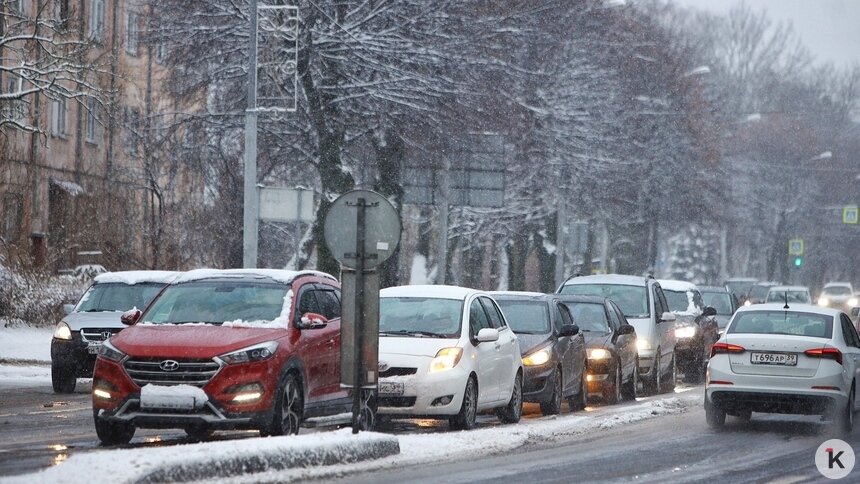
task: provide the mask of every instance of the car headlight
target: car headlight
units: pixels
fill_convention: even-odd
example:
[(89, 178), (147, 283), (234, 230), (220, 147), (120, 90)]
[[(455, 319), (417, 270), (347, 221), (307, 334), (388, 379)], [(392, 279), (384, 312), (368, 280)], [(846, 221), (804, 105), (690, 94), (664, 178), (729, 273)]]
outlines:
[(462, 348), (456, 347), (441, 348), (430, 363), (429, 372), (432, 373), (446, 371), (454, 368), (459, 362), (463, 352)]
[(745, 306), (751, 306), (752, 304), (752, 302), (750, 300), (746, 300), (743, 304)]
[(57, 325), (53, 334), (54, 338), (62, 340), (71, 340), (71, 331), (68, 325), (64, 322), (57, 323)]
[(277, 342), (273, 341), (261, 343), (238, 350), (219, 356), (219, 358), (227, 364), (236, 364), (260, 361), (271, 358), (274, 354), (278, 346)]
[(587, 358), (591, 360), (602, 360), (608, 358), (610, 354), (606, 349), (600, 348), (594, 348), (592, 349), (587, 349)]
[(695, 336), (697, 331), (697, 327), (693, 326), (684, 326), (686, 327), (675, 328), (675, 337), (679, 339), (691, 338)]
[(116, 362), (122, 361), (126, 356), (126, 354), (119, 350), (108, 341), (104, 341), (104, 342), (99, 350), (98, 356), (105, 359)]
[(549, 348), (545, 348), (538, 351), (534, 352), (522, 360), (524, 365), (529, 366), (537, 366), (545, 364), (550, 360), (551, 354)]
[(650, 342), (646, 339), (641, 338), (637, 338), (636, 344), (637, 346), (637, 351), (650, 350), (651, 346)]
[(829, 306), (830, 302), (828, 298), (824, 297), (820, 297), (818, 300), (818, 305), (824, 307), (825, 307)]
[(856, 297), (852, 297), (847, 301), (847, 305), (853, 307), (858, 305), (858, 298)]

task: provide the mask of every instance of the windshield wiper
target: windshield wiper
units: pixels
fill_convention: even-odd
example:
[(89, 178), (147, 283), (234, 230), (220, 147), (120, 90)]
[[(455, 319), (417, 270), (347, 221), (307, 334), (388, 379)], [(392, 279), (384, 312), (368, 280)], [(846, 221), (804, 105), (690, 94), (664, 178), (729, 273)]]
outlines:
[(385, 331), (380, 332), (380, 335), (404, 335), (424, 337), (444, 338), (448, 336), (441, 334), (427, 331), (415, 330), (407, 330), (403, 330)]

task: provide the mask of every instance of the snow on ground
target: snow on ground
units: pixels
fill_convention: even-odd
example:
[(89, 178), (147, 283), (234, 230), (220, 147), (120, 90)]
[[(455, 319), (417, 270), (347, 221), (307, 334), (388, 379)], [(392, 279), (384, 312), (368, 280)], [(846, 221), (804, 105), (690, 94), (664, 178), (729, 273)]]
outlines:
[(0, 365), (0, 388), (46, 387), (51, 385), (51, 371), (49, 367), (45, 366), (21, 365)]
[(50, 363), (51, 359), (50, 352), (50, 346), (53, 332), (53, 328), (35, 328), (27, 326), (8, 328), (0, 320), (0, 360), (24, 360)]

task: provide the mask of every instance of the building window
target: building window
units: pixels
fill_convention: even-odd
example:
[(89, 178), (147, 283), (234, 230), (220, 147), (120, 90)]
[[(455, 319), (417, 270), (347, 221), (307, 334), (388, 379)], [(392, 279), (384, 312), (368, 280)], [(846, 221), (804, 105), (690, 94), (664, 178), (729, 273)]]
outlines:
[(66, 24), (69, 18), (69, 0), (54, 0), (54, 18), (57, 24), (63, 26)]
[(127, 107), (124, 115), (125, 119), (125, 123), (123, 145), (125, 153), (131, 155), (138, 155), (138, 133), (139, 129), (140, 113), (139, 109)]
[(98, 41), (102, 41), (104, 37), (105, 21), (105, 0), (92, 0), (90, 6), (90, 10), (88, 30), (89, 37), (93, 40)]
[[(26, 110), (26, 105), (24, 99), (12, 99), (4, 102), (4, 111), (11, 120), (17, 121), (21, 121), (25, 118)], [(9, 72), (9, 78), (6, 84), (6, 94), (19, 94), (22, 90), (22, 78), (19, 77)]]
[(51, 126), (53, 135), (64, 137), (67, 133), (66, 129), (67, 113), (67, 103), (65, 98), (60, 98), (52, 101), (52, 109)]
[(130, 11), (127, 16), (126, 35), (126, 52), (130, 55), (136, 56), (138, 53), (138, 13)]
[(96, 115), (98, 104), (94, 98), (88, 98), (86, 108), (86, 141), (92, 143), (97, 143), (96, 134), (97, 136), (98, 123)]
[(17, 14), (21, 15), (25, 13), (25, 0), (11, 0), (8, 4), (11, 11)]

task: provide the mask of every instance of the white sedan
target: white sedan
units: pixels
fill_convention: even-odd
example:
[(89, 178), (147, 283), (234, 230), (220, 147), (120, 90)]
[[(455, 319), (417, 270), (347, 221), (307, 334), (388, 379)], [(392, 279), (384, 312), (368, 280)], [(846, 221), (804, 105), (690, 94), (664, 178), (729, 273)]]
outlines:
[(726, 333), (713, 346), (708, 369), (705, 397), (706, 420), (710, 427), (722, 427), (728, 414), (747, 420), (753, 412), (825, 415), (842, 431), (850, 432), (853, 426), (853, 416), (858, 407), (856, 396), (860, 365), (860, 337), (848, 316), (841, 311), (812, 305), (779, 303), (755, 305), (739, 309), (727, 327)]
[(494, 409), (501, 422), (512, 423), (519, 421), (522, 413), (522, 393), (523, 371), (518, 341), (495, 302), (488, 294), (471, 289), (449, 286), (402, 286), (380, 290), (379, 347), (379, 377), (378, 414), (393, 417), (414, 417), (448, 419), (453, 428), (468, 429), (474, 427), (477, 412)]

